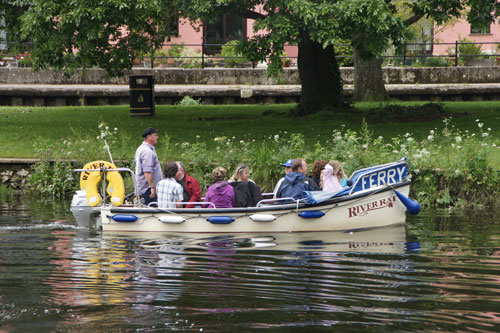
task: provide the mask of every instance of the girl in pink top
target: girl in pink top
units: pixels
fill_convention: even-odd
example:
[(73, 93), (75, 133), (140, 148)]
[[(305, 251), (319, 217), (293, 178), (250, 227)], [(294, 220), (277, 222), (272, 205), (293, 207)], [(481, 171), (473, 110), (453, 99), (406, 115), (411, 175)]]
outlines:
[(347, 185), (347, 181), (342, 167), (339, 161), (335, 160), (331, 160), (328, 164), (325, 165), (325, 168), (321, 175), (322, 179), (321, 184), (323, 191), (328, 192), (334, 192), (340, 190)]

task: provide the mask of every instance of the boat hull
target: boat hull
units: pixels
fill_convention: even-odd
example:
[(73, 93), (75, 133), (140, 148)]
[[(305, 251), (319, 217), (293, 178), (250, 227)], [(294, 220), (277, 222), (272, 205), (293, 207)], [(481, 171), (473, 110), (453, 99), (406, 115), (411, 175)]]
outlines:
[[(156, 208), (115, 207), (107, 206), (101, 208), (101, 218), (99, 222), (103, 232), (129, 232), (204, 233), (266, 233), (336, 231), (375, 228), (405, 223), (406, 208), (397, 197), (392, 188), (387, 188), (357, 194), (349, 197), (332, 200), (316, 205), (270, 205), (261, 207), (233, 209), (193, 209), (179, 208), (168, 210), (163, 210)], [(397, 190), (405, 196), (409, 196), (410, 182), (397, 186)], [(125, 216), (134, 216), (137, 221), (125, 221), (119, 222), (114, 220)], [(300, 216), (301, 212), (308, 212), (309, 216)]]

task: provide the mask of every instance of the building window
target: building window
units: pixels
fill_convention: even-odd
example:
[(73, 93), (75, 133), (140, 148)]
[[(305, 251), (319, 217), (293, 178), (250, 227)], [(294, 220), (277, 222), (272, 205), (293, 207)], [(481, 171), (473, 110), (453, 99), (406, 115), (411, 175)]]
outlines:
[(470, 30), (470, 34), (490, 34), (490, 27), (488, 24), (488, 27), (478, 27), (471, 24)]
[(178, 37), (179, 35), (179, 17), (173, 17), (168, 24), (168, 28), (170, 36), (173, 36)]
[(218, 18), (209, 20), (204, 23), (204, 44), (212, 44), (205, 46), (204, 54), (213, 54), (221, 51), (221, 45), (222, 45), (229, 41), (236, 40), (241, 40), (246, 37), (246, 19), (235, 14), (225, 13)]

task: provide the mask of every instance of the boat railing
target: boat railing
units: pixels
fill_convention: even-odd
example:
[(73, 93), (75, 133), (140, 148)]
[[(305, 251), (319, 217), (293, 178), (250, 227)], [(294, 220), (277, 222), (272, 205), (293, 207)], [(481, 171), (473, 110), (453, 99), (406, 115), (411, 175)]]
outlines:
[(256, 207), (262, 207), (264, 204), (283, 203), (283, 204), (288, 202), (288, 203), (292, 202), (297, 203), (302, 199), (297, 200), (292, 197), (285, 197), (283, 198), (269, 199), (265, 199), (261, 200), (257, 203)]
[[(215, 204), (211, 202), (164, 202), (164, 204), (187, 205), (192, 205), (190, 204), (199, 205), (202, 207), (206, 205), (207, 205), (211, 206), (208, 208), (216, 208)], [(149, 208), (154, 207), (151, 205), (158, 205), (158, 202), (151, 202), (146, 206)]]
[[(119, 172), (127, 172), (131, 174), (132, 181), (133, 181), (135, 197), (136, 202), (140, 202), (140, 199), (138, 194), (136, 190), (137, 188), (135, 173), (130, 169), (128, 168), (113, 168), (101, 167), (103, 168), (91, 169), (72, 169), (73, 172), (94, 172), (98, 171), (103, 173), (101, 191), (101, 196), (103, 199), (102, 205), (105, 205), (106, 191), (106, 172), (118, 171)], [(127, 195), (128, 198), (131, 195)]]

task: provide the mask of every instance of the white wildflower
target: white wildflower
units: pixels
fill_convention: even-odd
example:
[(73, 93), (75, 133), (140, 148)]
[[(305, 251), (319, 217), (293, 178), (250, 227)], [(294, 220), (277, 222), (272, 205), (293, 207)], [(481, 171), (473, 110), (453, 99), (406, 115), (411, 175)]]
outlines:
[(200, 137), (200, 135), (196, 135), (196, 138), (199, 139)]
[(435, 134), (434, 130), (430, 130), (430, 134), (433, 135)]
[(483, 127), (484, 123), (478, 123), (478, 127), (481, 129)]
[(433, 141), (434, 137), (433, 135), (430, 135), (427, 137), (428, 141)]
[(277, 141), (279, 140), (279, 135), (274, 135), (274, 140)]
[(493, 148), (497, 147), (497, 146), (494, 142), (492, 145)]
[(460, 174), (460, 170), (458, 169), (456, 169), (455, 172), (456, 175), (459, 175)]
[(485, 133), (482, 133), (482, 137), (487, 137), (489, 135), (486, 131)]
[(460, 136), (456, 136), (458, 137), (455, 137), (455, 139), (457, 143), (461, 143), (462, 142), (462, 138)]
[(368, 145), (367, 144), (363, 144), (362, 147), (363, 149), (367, 149), (368, 147)]

